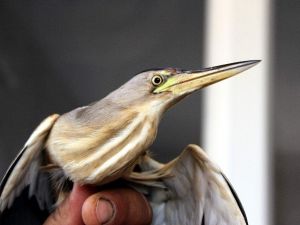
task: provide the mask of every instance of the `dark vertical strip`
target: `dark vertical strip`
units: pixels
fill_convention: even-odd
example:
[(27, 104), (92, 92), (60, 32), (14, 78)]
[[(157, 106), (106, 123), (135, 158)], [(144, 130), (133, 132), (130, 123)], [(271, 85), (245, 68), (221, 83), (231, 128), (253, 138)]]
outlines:
[(272, 129), (274, 153), (274, 183), (271, 185), (275, 188), (274, 197), (274, 224), (300, 224), (300, 167), (299, 160), (300, 162), (300, 140), (299, 136), (300, 132), (300, 121), (299, 117), (300, 113), (300, 78), (299, 74), (300, 68), (300, 49), (299, 45), (300, 35), (300, 1), (294, 0), (283, 0), (285, 1), (276, 0), (273, 5), (274, 9), (274, 32), (273, 36), (274, 40), (273, 51), (274, 66), (272, 70), (274, 87), (272, 91), (272, 95), (273, 102), (271, 111), (273, 115), (272, 120), (273, 129)]

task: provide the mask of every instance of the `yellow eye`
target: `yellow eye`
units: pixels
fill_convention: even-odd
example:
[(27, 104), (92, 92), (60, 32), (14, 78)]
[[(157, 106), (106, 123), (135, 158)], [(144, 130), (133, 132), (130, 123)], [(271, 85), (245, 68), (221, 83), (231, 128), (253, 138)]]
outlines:
[(151, 79), (153, 85), (156, 86), (160, 85), (163, 81), (164, 81), (162, 76), (158, 75), (156, 75), (152, 77), (152, 81)]

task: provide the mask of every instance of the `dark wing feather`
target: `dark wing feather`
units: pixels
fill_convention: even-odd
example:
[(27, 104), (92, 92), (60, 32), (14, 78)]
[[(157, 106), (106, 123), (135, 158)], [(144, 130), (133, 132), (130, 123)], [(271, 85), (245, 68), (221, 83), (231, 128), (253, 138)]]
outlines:
[(226, 176), (222, 173), (221, 174), (226, 182), (236, 202), (242, 214), (247, 225), (248, 225), (248, 221), (245, 211), (241, 202), (235, 190), (230, 182)]
[(18, 154), (11, 164), (10, 165), (2, 179), (0, 185), (0, 194), (1, 194), (8, 179), (15, 166), (19, 160), (22, 156), (27, 147), (25, 146)]
[[(59, 115), (55, 114), (48, 117), (37, 127), (28, 140), (21, 151), (11, 165), (2, 180), (0, 187), (0, 215), (4, 209), (9, 208), (12, 204), (14, 200), (21, 192), (26, 186), (29, 186), (29, 196), (33, 195), (37, 196), (40, 207), (42, 207), (44, 201), (47, 200), (40, 196), (43, 192), (45, 195), (45, 190), (41, 189), (40, 188), (42, 184), (39, 179), (41, 177), (40, 168), (43, 158), (42, 151), (45, 145), (46, 140), (49, 133)], [(39, 188), (41, 193), (35, 193)]]

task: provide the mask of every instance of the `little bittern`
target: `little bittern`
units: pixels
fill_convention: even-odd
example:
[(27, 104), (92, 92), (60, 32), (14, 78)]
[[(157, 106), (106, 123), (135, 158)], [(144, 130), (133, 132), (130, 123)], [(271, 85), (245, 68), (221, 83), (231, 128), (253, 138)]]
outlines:
[(159, 123), (165, 111), (184, 97), (201, 88), (233, 76), (255, 65), (259, 61), (253, 60), (228, 64), (196, 71), (189, 71), (170, 68), (158, 70), (152, 70), (138, 74), (122, 86), (99, 101), (90, 105), (78, 108), (61, 116), (56, 114), (48, 117), (34, 131), (6, 173), (1, 183), (0, 190), (0, 213), (11, 206), (16, 198), (25, 187), (29, 186), (29, 197), (35, 196), (41, 208), (51, 207), (49, 201), (49, 193), (42, 188), (42, 177), (46, 174), (52, 179), (45, 179), (55, 191), (55, 197), (58, 203), (64, 199), (66, 191), (70, 191), (70, 183), (75, 182), (80, 184), (103, 185), (121, 179), (145, 194), (152, 206), (154, 218), (152, 224), (156, 225), (211, 224), (248, 224), (245, 215), (237, 197), (231, 186), (225, 177), (198, 146), (189, 145), (179, 157), (167, 164), (160, 164), (149, 157), (147, 151), (155, 139)]

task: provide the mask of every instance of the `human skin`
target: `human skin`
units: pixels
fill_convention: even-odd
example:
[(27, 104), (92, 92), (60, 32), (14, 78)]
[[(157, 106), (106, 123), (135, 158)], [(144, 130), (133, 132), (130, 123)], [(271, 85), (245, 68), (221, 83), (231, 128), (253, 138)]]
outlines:
[(101, 224), (110, 225), (151, 225), (152, 213), (151, 208), (146, 199), (143, 195), (132, 189), (128, 188), (117, 188), (105, 190), (98, 192), (94, 187), (82, 186), (75, 184), (71, 193), (47, 219), (43, 225), (97, 225)]

